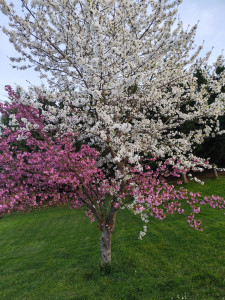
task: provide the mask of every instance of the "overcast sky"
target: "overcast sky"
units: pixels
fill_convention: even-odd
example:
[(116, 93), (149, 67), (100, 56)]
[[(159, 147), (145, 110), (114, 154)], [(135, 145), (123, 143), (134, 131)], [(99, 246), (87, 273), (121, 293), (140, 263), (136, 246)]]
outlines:
[[(183, 22), (186, 28), (188, 24), (193, 25), (199, 21), (198, 29), (195, 41), (197, 45), (202, 44), (204, 39), (204, 53), (210, 50), (214, 46), (213, 54), (210, 61), (215, 61), (215, 58), (221, 53), (222, 49), (225, 49), (225, 0), (183, 0), (183, 2), (180, 6), (179, 11), (180, 18)], [(10, 61), (7, 56), (16, 56), (17, 54), (13, 46), (9, 42), (7, 37), (0, 31), (0, 66), (1, 64), (0, 73), (0, 98), (5, 100), (6, 94), (3, 87), (8, 84), (12, 85), (17, 84), (26, 88), (28, 85), (27, 80), (33, 84), (39, 84), (40, 82), (37, 72), (31, 70), (21, 71), (14, 69), (10, 66)], [(4, 15), (0, 14), (0, 25), (7, 25), (7, 19)], [(11, 2), (17, 3), (20, 1), (16, 0)]]

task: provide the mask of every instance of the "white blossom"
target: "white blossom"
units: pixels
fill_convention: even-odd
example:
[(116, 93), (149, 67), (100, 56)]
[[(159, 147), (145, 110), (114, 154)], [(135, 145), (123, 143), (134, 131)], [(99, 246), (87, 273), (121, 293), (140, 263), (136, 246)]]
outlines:
[[(82, 0), (78, 1), (64, 0), (55, 0), (45, 1), (41, 0), (21, 1), (24, 13), (17, 13), (13, 5), (8, 5), (6, 0), (0, 0), (0, 10), (10, 18), (10, 28), (2, 28), (19, 53), (19, 58), (11, 58), (17, 68), (24, 69), (35, 66), (41, 77), (46, 77), (50, 88), (40, 87), (31, 87), (27, 93), (21, 89), (20, 101), (24, 104), (29, 104), (41, 110), (47, 121), (45, 131), (56, 129), (63, 134), (67, 132), (80, 132), (80, 138), (98, 146), (104, 154), (100, 155), (99, 163), (113, 163), (118, 178), (125, 178), (127, 161), (139, 166), (140, 157), (147, 155), (171, 158), (171, 164), (177, 164), (178, 168), (198, 168), (203, 161), (194, 162), (192, 152), (194, 144), (202, 143), (204, 138), (221, 133), (217, 119), (224, 114), (225, 106), (224, 93), (219, 93), (225, 82), (225, 72), (221, 73), (217, 80), (212, 80), (215, 67), (224, 65), (224, 59), (220, 55), (213, 66), (208, 66), (209, 52), (202, 59), (197, 58), (203, 46), (193, 47), (197, 25), (186, 29), (176, 15), (181, 0), (147, 1), (125, 0)], [(208, 103), (210, 95), (206, 85), (198, 92), (195, 74), (196, 70), (202, 70), (203, 74), (210, 86), (212, 91), (219, 94), (213, 103)], [(185, 132), (180, 129), (191, 120), (201, 124), (201, 128)], [(44, 108), (37, 99), (39, 94), (53, 104)], [(17, 120), (11, 119), (11, 125), (15, 124)]]

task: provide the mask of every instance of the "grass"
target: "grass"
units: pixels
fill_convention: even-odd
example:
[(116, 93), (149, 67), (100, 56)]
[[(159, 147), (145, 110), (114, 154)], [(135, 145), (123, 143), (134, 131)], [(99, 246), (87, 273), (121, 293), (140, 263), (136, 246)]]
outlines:
[[(124, 299), (128, 300), (141, 299), (199, 299), (225, 299), (225, 227), (224, 212), (204, 207), (200, 214), (205, 228), (204, 232), (197, 232), (189, 227), (183, 216), (177, 215), (169, 217), (162, 221), (152, 219), (148, 227), (148, 233), (142, 241), (138, 240), (139, 232), (142, 228), (142, 223), (138, 218), (126, 211), (122, 211), (118, 214), (116, 229), (113, 237), (112, 254), (113, 263), (111, 269), (101, 270), (100, 265), (99, 240), (100, 234), (96, 227), (96, 223), (90, 224), (88, 219), (83, 212), (71, 210), (67, 208), (50, 208), (34, 211), (27, 215), (19, 214), (12, 214), (0, 220), (0, 296), (0, 300), (27, 299), (52, 299), (111, 300)], [(187, 185), (188, 189), (195, 191), (202, 191), (206, 194), (217, 194), (225, 197), (225, 176), (214, 180), (208, 180), (204, 186), (194, 183)]]

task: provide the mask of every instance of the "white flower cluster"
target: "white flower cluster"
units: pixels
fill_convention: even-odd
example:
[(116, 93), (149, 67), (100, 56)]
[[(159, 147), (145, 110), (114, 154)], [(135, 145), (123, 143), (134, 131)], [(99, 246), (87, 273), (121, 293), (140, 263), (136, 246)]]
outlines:
[(202, 184), (200, 185), (204, 185), (204, 181), (202, 181), (196, 177), (191, 177), (190, 179), (196, 182)]
[[(21, 90), (21, 101), (41, 110), (46, 119), (46, 130), (57, 130), (58, 134), (69, 132), (79, 131), (80, 138), (98, 146), (102, 151), (101, 163), (110, 163), (124, 175), (127, 161), (137, 165), (142, 157), (147, 155), (164, 157), (168, 156), (182, 168), (199, 167), (199, 160), (196, 164), (191, 153), (194, 144), (202, 143), (203, 139), (221, 131), (217, 119), (225, 113), (225, 96), (220, 91), (225, 82), (225, 75), (224, 71), (213, 80), (216, 67), (224, 65), (224, 58), (220, 56), (213, 67), (207, 65), (210, 53), (201, 59), (196, 60), (203, 46), (193, 47), (197, 25), (187, 30), (177, 16), (177, 10), (181, 0), (147, 1), (125, 0), (82, 0), (78, 1), (62, 0), (49, 0), (22, 1), (23, 13), (17, 14), (13, 4), (8, 5), (6, 0), (0, 0), (0, 7), (3, 13), (9, 16), (11, 28), (3, 28), (21, 57), (12, 59), (17, 67), (22, 69), (35, 66), (41, 77), (46, 77), (49, 85), (48, 91), (43, 87), (31, 87), (27, 95)], [(199, 91), (195, 74), (197, 70), (201, 70), (210, 88), (203, 85)], [(181, 128), (190, 122), (197, 122), (201, 125), (198, 129), (186, 131)], [(219, 93), (213, 103), (209, 104), (210, 91)], [(44, 101), (37, 101), (40, 94)], [(11, 120), (13, 125), (16, 120)]]
[(142, 240), (142, 238), (146, 235), (147, 231), (147, 227), (145, 224), (143, 227), (143, 231), (140, 231), (139, 235), (139, 239)]

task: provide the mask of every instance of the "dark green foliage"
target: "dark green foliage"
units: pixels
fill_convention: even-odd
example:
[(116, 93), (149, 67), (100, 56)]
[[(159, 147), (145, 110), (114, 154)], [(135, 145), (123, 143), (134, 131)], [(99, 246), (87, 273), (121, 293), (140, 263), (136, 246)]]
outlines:
[[(225, 165), (225, 134), (221, 134), (223, 135), (217, 135), (214, 137), (211, 136), (205, 139), (204, 143), (200, 145), (197, 145), (194, 151), (194, 154), (201, 157), (206, 158), (210, 158), (211, 162), (214, 163), (220, 167), (224, 167)], [(206, 79), (205, 79), (200, 70), (199, 69), (195, 75), (197, 77), (198, 89), (200, 90), (202, 86), (202, 84), (206, 85), (207, 83)], [(225, 115), (220, 117), (219, 118), (220, 126), (221, 130), (225, 130)], [(218, 95), (214, 92), (211, 92), (211, 95), (208, 101), (209, 104), (212, 104), (215, 100)], [(218, 76), (225, 70), (225, 66), (218, 66), (215, 72)], [(225, 93), (225, 86), (221, 88), (221, 92)], [(214, 80), (218, 80), (218, 79), (215, 75), (213, 79)], [(210, 92), (210, 88), (208, 85), (208, 89)], [(193, 122), (192, 126), (196, 126)]]
[[(195, 151), (195, 155), (206, 158), (210, 157), (211, 161), (220, 167), (225, 167), (225, 134), (221, 135), (216, 136), (213, 138), (208, 138), (205, 140), (203, 144), (199, 145), (198, 146)], [(221, 117), (221, 127), (224, 131), (225, 127), (225, 117)]]
[(202, 74), (203, 73), (199, 70), (197, 70), (197, 73), (196, 71), (195, 76), (197, 79), (198, 90), (202, 89), (201, 88), (202, 84), (207, 84), (207, 81)]
[(128, 88), (128, 96), (130, 96), (136, 93), (138, 89), (138, 85), (136, 84), (131, 86)]

